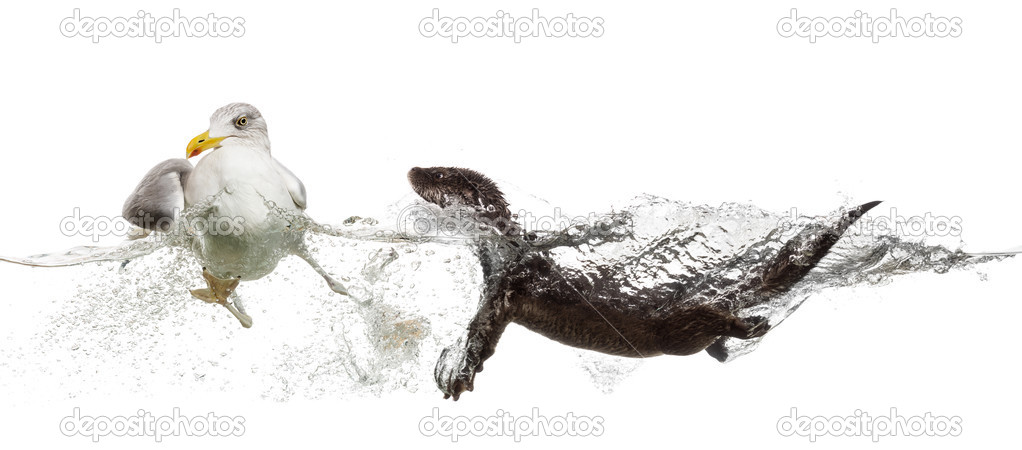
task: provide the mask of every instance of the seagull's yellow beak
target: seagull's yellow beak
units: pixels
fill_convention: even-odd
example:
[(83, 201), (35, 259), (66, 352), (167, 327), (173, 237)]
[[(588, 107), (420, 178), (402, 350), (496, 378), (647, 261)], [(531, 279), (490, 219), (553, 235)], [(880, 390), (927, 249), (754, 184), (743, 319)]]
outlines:
[(208, 130), (197, 136), (190, 141), (186, 149), (186, 158), (190, 158), (198, 155), (206, 150), (218, 148), (221, 141), (228, 137), (222, 137), (210, 138)]

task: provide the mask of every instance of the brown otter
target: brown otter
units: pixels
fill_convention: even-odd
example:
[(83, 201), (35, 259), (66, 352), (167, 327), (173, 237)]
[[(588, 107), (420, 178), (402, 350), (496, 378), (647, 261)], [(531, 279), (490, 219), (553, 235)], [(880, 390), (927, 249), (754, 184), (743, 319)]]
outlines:
[(747, 300), (733, 303), (756, 304), (783, 293), (815, 267), (851, 224), (880, 202), (869, 202), (849, 211), (834, 225), (815, 224), (788, 241), (772, 257), (752, 263), (739, 256), (727, 268), (740, 267), (745, 275), (733, 280), (711, 277), (685, 285), (667, 285), (626, 296), (617, 287), (618, 280), (608, 273), (581, 274), (558, 266), (548, 254), (529, 243), (535, 238), (521, 235), (521, 227), (515, 224), (504, 196), (492, 180), (474, 170), (446, 167), (416, 168), (407, 174), (415, 192), (425, 200), (443, 207), (458, 204), (475, 207), (477, 220), (493, 226), (500, 232), (499, 239), (480, 239), (478, 249), (485, 281), (480, 307), (468, 328), (465, 339), (443, 351), (435, 371), (437, 385), (447, 398), (457, 400), (462, 392), (473, 390), (475, 373), (482, 371), (484, 361), (493, 355), (498, 341), (508, 324), (513, 322), (563, 344), (620, 356), (690, 355), (705, 350), (719, 360), (724, 360), (723, 340), (727, 338), (750, 339), (763, 336), (771, 327), (763, 317), (739, 318), (729, 309), (713, 306), (719, 298)]

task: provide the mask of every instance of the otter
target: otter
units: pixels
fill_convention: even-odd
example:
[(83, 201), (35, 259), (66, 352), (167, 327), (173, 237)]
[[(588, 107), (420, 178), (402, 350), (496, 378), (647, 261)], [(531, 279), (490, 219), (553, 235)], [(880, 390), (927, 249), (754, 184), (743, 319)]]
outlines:
[(503, 194), (493, 180), (471, 169), (448, 167), (414, 168), (407, 175), (413, 190), (425, 200), (444, 208), (457, 204), (474, 208), (476, 221), (494, 228), (499, 239), (481, 239), (477, 249), (485, 281), (479, 309), (468, 327), (466, 337), (443, 351), (433, 375), (445, 398), (457, 400), (464, 391), (473, 391), (475, 376), (494, 353), (498, 341), (508, 325), (513, 322), (562, 344), (618, 356), (643, 357), (662, 355), (689, 355), (704, 351), (723, 362), (727, 356), (723, 343), (726, 338), (749, 339), (761, 337), (772, 328), (765, 317), (739, 318), (734, 311), (716, 305), (715, 299), (746, 300), (730, 304), (755, 304), (784, 293), (812, 269), (856, 220), (880, 202), (869, 202), (848, 211), (833, 225), (815, 224), (788, 240), (773, 257), (752, 265), (738, 256), (728, 268), (739, 267), (745, 275), (735, 280), (706, 279), (686, 286), (670, 284), (624, 296), (616, 287), (617, 280), (605, 273), (581, 274), (559, 267), (544, 249), (533, 245), (535, 235), (524, 233), (511, 214)]

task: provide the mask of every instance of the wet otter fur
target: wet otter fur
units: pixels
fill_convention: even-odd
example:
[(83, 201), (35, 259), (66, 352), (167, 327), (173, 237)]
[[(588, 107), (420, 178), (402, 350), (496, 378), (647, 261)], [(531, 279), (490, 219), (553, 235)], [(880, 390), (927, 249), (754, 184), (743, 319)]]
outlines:
[[(690, 355), (704, 350), (722, 362), (727, 356), (722, 343), (725, 338), (751, 339), (763, 336), (771, 327), (764, 318), (739, 319), (732, 311), (712, 306), (717, 298), (752, 299), (747, 304), (764, 301), (786, 291), (809, 272), (828, 252), (850, 225), (879, 202), (866, 203), (848, 212), (833, 226), (816, 225), (789, 240), (771, 260), (752, 268), (743, 267), (745, 276), (737, 280), (710, 285), (696, 284), (687, 292), (681, 292), (673, 286), (663, 286), (623, 298), (612, 276), (582, 276), (563, 270), (544, 252), (530, 247), (530, 239), (513, 220), (506, 200), (496, 184), (486, 176), (469, 169), (449, 167), (415, 168), (408, 173), (408, 179), (415, 192), (425, 200), (443, 207), (457, 204), (475, 207), (480, 220), (498, 229), (503, 243), (481, 240), (478, 249), (485, 280), (482, 301), (463, 341), (444, 350), (434, 372), (437, 384), (446, 397), (458, 400), (462, 392), (473, 390), (475, 373), (482, 371), (484, 361), (493, 355), (498, 341), (506, 327), (513, 322), (563, 344), (619, 356), (642, 357), (661, 355)], [(495, 253), (509, 248), (516, 252), (512, 259)]]

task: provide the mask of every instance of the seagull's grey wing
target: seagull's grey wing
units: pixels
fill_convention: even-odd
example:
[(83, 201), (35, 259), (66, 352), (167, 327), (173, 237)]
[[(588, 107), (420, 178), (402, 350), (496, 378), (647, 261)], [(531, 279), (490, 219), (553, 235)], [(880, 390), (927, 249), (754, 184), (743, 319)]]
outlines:
[(284, 181), (287, 188), (296, 206), (302, 210), (306, 209), (307, 203), (306, 191), (304, 185), (298, 177), (296, 176), (288, 169), (275, 159), (273, 159), (278, 172)]
[(122, 211), (122, 216), (132, 224), (150, 231), (169, 231), (177, 217), (184, 208), (184, 186), (194, 166), (184, 159), (170, 159), (157, 165), (148, 172), (125, 202)]

